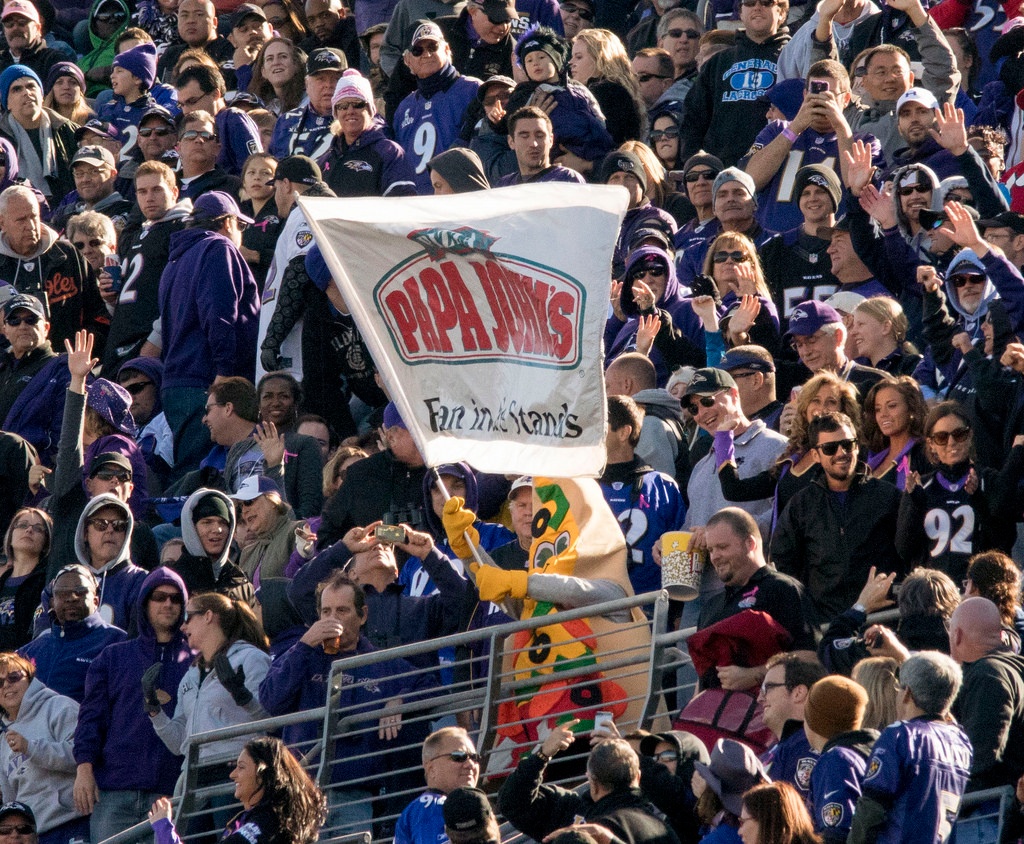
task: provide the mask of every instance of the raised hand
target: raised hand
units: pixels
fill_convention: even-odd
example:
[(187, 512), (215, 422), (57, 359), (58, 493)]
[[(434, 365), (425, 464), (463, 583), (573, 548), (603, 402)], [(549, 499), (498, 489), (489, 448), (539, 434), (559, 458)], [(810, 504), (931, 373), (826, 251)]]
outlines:
[(859, 200), (862, 209), (881, 225), (883, 229), (891, 229), (897, 225), (896, 209), (891, 184), (884, 186), (882, 192), (870, 183), (862, 189)]
[(64, 342), (67, 353), (67, 361), (68, 369), (72, 377), (71, 385), (74, 392), (82, 393), (84, 391), (85, 379), (99, 361), (92, 356), (94, 345), (94, 336), (87, 331), (82, 329), (75, 333), (74, 345), (66, 338)]
[(955, 201), (946, 202), (944, 207), (948, 220), (939, 230), (960, 246), (972, 249), (979, 257), (983, 257), (988, 252), (988, 247), (982, 239), (973, 219), (963, 204)]
[(854, 196), (859, 197), (860, 193), (871, 181), (875, 168), (872, 162), (871, 148), (861, 140), (855, 140), (851, 146), (851, 150), (842, 152), (848, 188)]
[(273, 468), (280, 465), (284, 461), (285, 448), (284, 434), (277, 431), (276, 425), (272, 422), (266, 421), (256, 426), (253, 436), (257, 444), (264, 454), (265, 465), (267, 469)]
[(641, 315), (639, 318), (639, 323), (636, 335), (636, 349), (640, 354), (649, 355), (651, 349), (654, 341), (661, 328), (662, 322), (657, 312), (649, 315)]
[(966, 123), (963, 110), (956, 108), (952, 103), (948, 102), (936, 111), (935, 124), (929, 131), (934, 140), (954, 155), (960, 155), (967, 151), (968, 147)]

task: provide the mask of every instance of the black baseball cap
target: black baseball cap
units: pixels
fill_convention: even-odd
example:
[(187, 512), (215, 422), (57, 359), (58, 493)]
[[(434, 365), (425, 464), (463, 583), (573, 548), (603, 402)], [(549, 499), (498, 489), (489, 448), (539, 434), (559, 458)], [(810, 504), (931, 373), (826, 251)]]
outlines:
[(284, 158), (279, 162), (275, 172), (274, 181), (288, 180), (294, 182), (307, 185), (316, 185), (322, 183), (322, 171), (316, 162), (308, 156), (302, 155), (292, 155)]

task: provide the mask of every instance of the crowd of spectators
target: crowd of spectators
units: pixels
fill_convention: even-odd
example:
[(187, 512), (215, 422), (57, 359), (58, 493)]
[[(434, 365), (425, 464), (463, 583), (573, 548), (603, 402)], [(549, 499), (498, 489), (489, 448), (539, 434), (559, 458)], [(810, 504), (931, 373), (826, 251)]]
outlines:
[[(513, 620), (523, 601), (570, 609), (624, 597), (627, 581), (533, 572), (532, 479), (484, 475), (463, 462), (427, 468), (323, 260), (297, 198), (441, 196), (537, 183), (617, 185), (627, 205), (611, 254), (604, 352), (607, 464), (598, 486), (622, 531), (629, 587), (638, 594), (662, 587), (663, 534), (684, 530), (704, 564), (692, 601), (671, 603), (671, 626), (698, 628), (692, 647), (700, 694), (741, 695), (764, 729), (703, 742), (687, 731), (687, 700), (664, 696), (676, 731), (620, 733), (614, 721), (594, 727), (583, 792), (544, 782), (552, 757), (580, 751), (580, 718), (549, 727), (501, 778), (482, 783), (475, 713), (430, 726), (402, 710), (474, 675), (448, 651), (366, 661), (336, 693), (347, 714), (372, 713), (377, 727), (341, 735), (329, 750), (331, 788), (322, 796), (294, 763), (318, 738), (318, 721), (288, 726), (277, 744), (253, 732), (203, 746), (199, 787), (233, 781), (244, 812), (233, 825), (227, 799), (209, 797), (204, 824), (250, 842), (305, 844), (315, 827), (394, 834), (400, 844), (500, 844), (494, 808), (526, 835), (561, 844), (948, 841), (966, 792), (1009, 785), (1024, 805), (1024, 635), (1018, 526), (1024, 519), (1024, 20), (984, 1), (864, 0), (689, 2), (677, 0), (256, 0), (7, 0), (0, 9), (0, 531), (0, 844), (95, 844), (149, 818), (160, 841), (178, 840), (167, 803), (194, 735), (324, 705), (332, 661)], [(468, 534), (495, 567), (469, 568)], [(868, 616), (895, 605), (899, 620), (879, 625)], [(1010, 811), (1005, 835), (1016, 837), (1022, 812)]]

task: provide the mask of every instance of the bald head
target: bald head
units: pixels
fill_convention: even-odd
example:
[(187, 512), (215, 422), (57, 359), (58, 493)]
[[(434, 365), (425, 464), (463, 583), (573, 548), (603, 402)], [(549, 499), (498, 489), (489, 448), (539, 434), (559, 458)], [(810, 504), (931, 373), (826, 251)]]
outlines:
[(608, 394), (631, 396), (642, 390), (656, 388), (656, 373), (654, 365), (648, 357), (639, 353), (626, 353), (615, 358), (606, 370), (606, 390)]
[(1002, 623), (998, 607), (991, 601), (985, 598), (974, 597), (965, 600), (958, 606), (951, 617), (949, 634), (952, 657), (959, 663), (970, 663), (1002, 647)]

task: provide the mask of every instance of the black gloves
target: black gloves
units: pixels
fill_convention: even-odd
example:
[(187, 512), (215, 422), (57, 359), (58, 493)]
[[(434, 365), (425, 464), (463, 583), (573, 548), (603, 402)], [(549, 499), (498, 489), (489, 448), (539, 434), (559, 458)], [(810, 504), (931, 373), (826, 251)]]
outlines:
[(161, 674), (162, 664), (158, 662), (149, 667), (143, 675), (141, 681), (143, 693), (144, 707), (147, 714), (154, 715), (159, 713), (162, 709), (161, 704), (157, 695), (157, 684)]
[(242, 666), (233, 669), (226, 654), (220, 653), (214, 658), (214, 670), (219, 681), (232, 697), (235, 703), (242, 708), (247, 705), (253, 700), (253, 694), (244, 686), (245, 674)]

